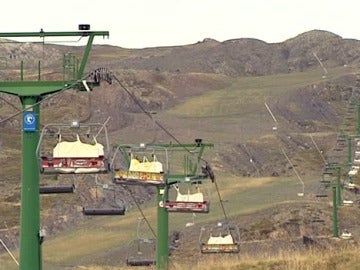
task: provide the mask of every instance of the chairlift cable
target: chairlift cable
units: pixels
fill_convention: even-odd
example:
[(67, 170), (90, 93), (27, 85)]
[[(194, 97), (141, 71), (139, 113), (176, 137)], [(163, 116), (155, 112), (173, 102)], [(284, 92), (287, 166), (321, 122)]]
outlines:
[(0, 98), (2, 100), (13, 108), (18, 111), (21, 111), (21, 109), (17, 107), (12, 103), (6, 100), (5, 98), (1, 97)]
[[(182, 143), (169, 131), (159, 122), (158, 121), (153, 119), (152, 114), (147, 111), (135, 96), (126, 86), (122, 84), (120, 80), (114, 75), (113, 77), (126, 92), (133, 100), (146, 115), (161, 129), (170, 137), (177, 143), (180, 145), (182, 145)], [(187, 152), (192, 153), (191, 150), (184, 146), (183, 147)], [(206, 160), (202, 158), (200, 159), (205, 162), (206, 162)]]
[[(135, 96), (134, 94), (130, 92), (128, 88), (122, 84), (118, 78), (114, 75), (115, 80), (119, 83), (119, 84), (129, 95), (133, 100), (146, 115), (159, 127), (168, 135), (175, 141), (179, 144), (181, 144), (181, 142), (172, 134), (162, 125), (157, 121), (153, 119), (152, 115), (147, 111)], [(184, 148), (189, 152), (191, 151), (184, 147)]]
[(278, 122), (271, 110), (269, 106), (268, 106), (266, 102), (264, 102), (264, 104), (266, 108), (270, 114), (276, 125), (277, 123), (278, 125)]
[(325, 165), (326, 161), (323, 155), (318, 146), (313, 138), (311, 134), (310, 133), (310, 137), (312, 141), (312, 142), (317, 150), (320, 156), (324, 162)]
[(55, 90), (56, 92), (52, 94), (46, 96), (39, 101), (31, 105), (24, 109), (20, 110), (16, 113), (15, 113), (4, 119), (0, 120), (0, 124), (4, 123), (26, 111), (38, 105), (39, 105), (45, 101), (56, 96), (64, 91), (73, 87), (78, 84), (78, 81), (70, 85), (68, 85), (59, 89), (57, 89), (58, 91)]
[[(285, 157), (292, 168), (292, 169), (300, 182), (302, 186), (302, 193), (298, 193), (298, 196), (303, 196), (305, 191), (305, 185), (303, 181), (298, 173), (295, 168), (293, 164), (283, 148), (281, 147), (280, 146), (281, 151)], [(271, 116), (275, 123), (277, 129), (278, 122), (267, 103), (265, 102), (264, 104), (267, 110)], [(279, 135), (276, 136), (279, 137)]]
[(157, 238), (156, 234), (150, 223), (146, 217), (140, 206), (133, 193), (128, 187), (127, 185), (121, 185), (128, 193), (132, 198), (138, 209), (143, 219), (144, 219), (152, 233), (155, 238)]
[(38, 102), (35, 103), (30, 106), (29, 106), (25, 109), (23, 109), (17, 112), (2, 120), (0, 120), (0, 124), (1, 124), (8, 121), (13, 118), (30, 109), (31, 108), (40, 104), (44, 101), (50, 98), (55, 96), (65, 90), (69, 88), (67, 87), (65, 88), (61, 88), (59, 92), (57, 92), (54, 94), (48, 96), (44, 98)]
[[(157, 121), (153, 119), (152, 115), (146, 110), (135, 96), (126, 86), (122, 84), (120, 80), (114, 75), (113, 77), (125, 91), (133, 100), (146, 115), (160, 128), (175, 141), (179, 144), (181, 145), (181, 142), (172, 134), (162, 125)], [(215, 185), (220, 202), (222, 210), (224, 214), (225, 219), (228, 220), (228, 218), (224, 207), (222, 198), (217, 184), (215, 178), (211, 179), (215, 184)], [(183, 147), (187, 152), (191, 153), (191, 152), (187, 147)], [(207, 165), (208, 163), (205, 159), (201, 158), (202, 161), (206, 162)]]
[(245, 144), (244, 142), (243, 147), (246, 153), (250, 159), (250, 162), (254, 168), (258, 175), (260, 175), (260, 173), (253, 159), (253, 158), (246, 145), (246, 142)]
[(302, 191), (303, 195), (304, 193), (305, 186), (303, 181), (298, 173), (295, 168), (293, 164), (287, 155), (284, 149), (282, 147), (281, 150), (283, 154), (292, 168), (298, 179), (302, 185)]
[(6, 251), (9, 255), (14, 261), (19, 267), (19, 262), (18, 262), (13, 254), (10, 250), (6, 245), (2, 239), (0, 239), (0, 244), (4, 247)]
[(25, 109), (20, 110), (12, 105), (14, 107), (18, 110), (19, 110), (18, 112), (13, 114), (8, 117), (4, 119), (0, 120), (0, 124), (4, 123), (26, 111), (38, 105), (39, 105), (45, 101), (56, 96), (64, 91), (68, 89), (70, 89), (77, 85), (85, 79), (89, 77), (92, 74), (90, 73), (84, 76), (79, 80), (75, 81), (74, 83), (70, 84), (58, 89), (54, 90), (55, 93), (51, 94), (48, 95), (44, 97), (39, 101), (29, 106)]
[[(153, 119), (152, 115), (146, 110), (135, 96), (133, 93), (131, 93), (127, 87), (121, 83), (121, 81), (114, 75), (113, 77), (125, 91), (133, 100), (146, 115), (161, 129), (176, 142), (181, 145), (182, 145), (180, 141), (162, 125), (157, 121)], [(216, 181), (212, 171), (207, 161), (202, 158), (200, 159), (206, 163), (205, 171), (206, 169), (211, 179), (215, 184), (221, 207), (226, 221), (228, 221), (228, 217), (226, 213), (222, 198)], [(124, 186), (125, 189), (128, 190), (133, 199), (137, 206), (141, 214), (147, 223), (154, 235), (156, 237), (155, 233), (143, 213), (133, 194)], [(187, 152), (192, 153), (187, 147), (183, 146), (183, 147)]]
[[(15, 243), (11, 237), (10, 240), (12, 244), (15, 248), (16, 249), (18, 249), (18, 247), (16, 243), (16, 241)], [(7, 221), (4, 221), (4, 225), (5, 225), (7, 231), (9, 232), (10, 230), (6, 222)]]
[(227, 216), (223, 202), (223, 200), (220, 193), (217, 183), (217, 181), (214, 181), (215, 186), (219, 199), (220, 204), (224, 215), (225, 220), (228, 221), (228, 216)]
[[(91, 108), (93, 107), (92, 104), (92, 100), (91, 95), (92, 94), (88, 93), (88, 101), (87, 108), (89, 108), (88, 112), (87, 116), (86, 114), (82, 119), (79, 119), (79, 123), (85, 123), (89, 121), (90, 120), (92, 116), (92, 112)], [(81, 116), (80, 114), (79, 117)]]
[(100, 133), (101, 133), (105, 126), (108, 122), (110, 119), (110, 117), (108, 117), (105, 121), (102, 126), (97, 133), (93, 138), (95, 141), (97, 137)]
[[(27, 43), (36, 44), (51, 44), (49, 45), (64, 43), (79, 43), (83, 37), (81, 35), (78, 39), (74, 40), (56, 40), (47, 42), (46, 43), (44, 39), (41, 41), (27, 41)], [(21, 41), (11, 40), (7, 40), (5, 41), (1, 41), (0, 44), (23, 44), (23, 42)]]

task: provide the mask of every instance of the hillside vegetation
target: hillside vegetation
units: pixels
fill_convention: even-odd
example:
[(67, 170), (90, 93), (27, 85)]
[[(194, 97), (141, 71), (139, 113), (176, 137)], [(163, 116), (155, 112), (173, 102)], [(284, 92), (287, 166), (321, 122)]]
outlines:
[[(211, 201), (211, 213), (204, 215), (170, 214), (170, 234), (179, 236), (176, 243), (171, 243), (171, 269), (357, 269), (354, 257), (357, 252), (359, 216), (357, 205), (350, 209), (339, 208), (340, 230), (351, 229), (354, 233), (354, 240), (347, 242), (332, 240), (332, 217), (331, 198), (321, 201), (316, 198), (324, 166), (323, 158), (330, 159), (340, 130), (343, 126), (348, 107), (359, 102), (358, 72), (360, 43), (355, 40), (345, 40), (335, 34), (322, 31), (311, 31), (277, 44), (268, 44), (259, 40), (239, 39), (220, 42), (209, 39), (187, 46), (133, 50), (110, 46), (94, 46), (88, 68), (88, 72), (99, 66), (110, 68), (115, 77), (111, 85), (103, 83), (90, 93), (68, 90), (47, 99), (41, 105), (41, 124), (67, 122), (77, 119), (84, 122), (104, 122), (110, 117), (108, 126), (110, 144), (150, 142), (174, 143), (174, 138), (183, 143), (193, 143), (195, 138), (202, 138), (204, 142), (215, 143), (214, 148), (206, 151), (205, 156), (214, 169), (219, 190), (211, 183), (204, 183), (202, 188)], [(42, 184), (75, 183), (77, 187), (75, 195), (41, 196), (41, 212), (42, 226), (47, 228), (48, 236), (43, 245), (44, 269), (81, 269), (102, 270), (124, 269), (128, 243), (136, 238), (136, 226), (140, 214), (128, 192), (120, 187), (112, 193), (96, 189), (94, 178), (41, 177)], [(18, 114), (21, 106), (17, 98), (0, 93), (0, 159), (3, 165), (0, 171), (0, 236), (18, 256), (21, 148), (21, 118)], [(14, 79), (20, 59), (45, 58), (44, 77), (61, 78), (61, 71), (55, 63), (66, 52), (70, 51), (81, 57), (81, 48), (54, 45), (45, 47), (3, 44), (4, 56), (11, 54), (7, 67), (0, 75), (2, 80)], [(240, 228), (241, 250), (239, 255), (230, 256), (220, 255), (212, 256), (201, 255), (199, 249), (200, 228), (225, 219), (220, 199), (231, 223)], [(104, 206), (121, 201), (129, 209), (124, 217), (111, 217), (89, 218), (82, 215), (81, 210), (84, 205)], [(149, 222), (156, 228), (156, 205), (153, 188), (131, 187)], [(304, 235), (318, 237), (326, 252), (305, 248), (301, 241)], [(16, 265), (6, 253), (0, 256), (0, 269), (16, 269)], [(357, 115), (353, 110), (352, 124), (345, 135), (355, 135)], [(103, 183), (111, 183), (112, 175), (105, 175), (97, 179)], [(146, 110), (154, 112), (153, 121), (142, 111), (137, 102)], [(314, 55), (319, 57), (326, 68), (326, 75)], [(314, 224), (313, 217), (320, 217), (325, 223)], [(302, 180), (305, 187), (305, 197), (297, 197), (302, 190)], [(35, 76), (30, 64), (25, 73)], [(343, 194), (356, 201), (357, 194)], [(146, 237), (152, 237), (149, 229), (144, 226)], [(292, 164), (284, 157), (283, 150), (290, 157)], [(265, 106), (270, 107), (276, 122)], [(346, 153), (341, 162), (346, 165)], [(160, 128), (165, 128), (173, 137)], [(185, 227), (191, 221), (193, 226)]]

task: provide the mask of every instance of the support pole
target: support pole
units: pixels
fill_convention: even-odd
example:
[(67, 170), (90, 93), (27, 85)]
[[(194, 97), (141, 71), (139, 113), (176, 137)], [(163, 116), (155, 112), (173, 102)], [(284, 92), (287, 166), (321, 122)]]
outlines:
[(156, 270), (164, 270), (168, 269), (169, 245), (169, 241), (168, 236), (169, 232), (168, 225), (168, 213), (166, 210), (164, 203), (167, 199), (166, 197), (167, 195), (163, 186), (160, 186), (157, 188), (158, 196), (157, 223), (157, 238), (156, 261)]
[(25, 80), (24, 79), (24, 65), (23, 60), (21, 60), (20, 75), (21, 81)]
[[(77, 79), (81, 79), (85, 70), (85, 67), (89, 56), (93, 41), (94, 37), (94, 35), (93, 34), (88, 37), (87, 47), (86, 45), (81, 63), (77, 74)], [(74, 63), (75, 65), (75, 62)]]
[(20, 243), (20, 270), (38, 269), (42, 270), (41, 255), (41, 249), (39, 236), (40, 226), (40, 206), (39, 183), (39, 173), (37, 161), (35, 154), (39, 139), (39, 124), (40, 120), (39, 111), (39, 105), (34, 105), (39, 101), (39, 97), (29, 96), (21, 98), (22, 105), (24, 110), (23, 117), (23, 122), (27, 121), (26, 114), (31, 113), (36, 119), (29, 119), (35, 121), (35, 130), (25, 130), (25, 122), (22, 134), (22, 151), (21, 202), (21, 220)]
[(357, 134), (359, 137), (360, 133), (360, 104), (358, 104), (357, 107), (358, 110), (357, 115)]
[(332, 186), (333, 196), (333, 237), (339, 237), (338, 228), (338, 221), (337, 210), (338, 206), (337, 201), (337, 186)]
[(350, 171), (352, 164), (352, 139), (350, 136), (347, 138), (348, 152), (347, 164), (348, 166), (348, 171)]
[(342, 190), (341, 177), (341, 168), (339, 165), (337, 168), (336, 166), (337, 174), (337, 190), (336, 188), (337, 196), (337, 205), (340, 206), (342, 202), (342, 198), (341, 194)]
[(41, 79), (41, 62), (39, 59), (38, 64), (38, 81), (42, 80)]

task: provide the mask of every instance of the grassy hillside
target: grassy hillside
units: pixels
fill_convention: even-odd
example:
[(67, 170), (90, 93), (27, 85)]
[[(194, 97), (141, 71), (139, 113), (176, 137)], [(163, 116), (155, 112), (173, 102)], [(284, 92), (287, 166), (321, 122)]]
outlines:
[[(348, 101), (345, 89), (354, 86), (354, 72), (350, 67), (329, 68), (327, 78), (322, 78), (322, 69), (317, 69), (303, 72), (246, 78), (228, 78), (198, 74), (168, 74), (170, 79), (164, 79), (151, 73), (127, 82), (131, 89), (139, 90), (143, 102), (151, 107), (153, 95), (146, 96), (142, 90), (150, 84), (161, 93), (166, 91), (173, 98), (179, 98), (173, 104), (158, 111), (155, 119), (183, 143), (192, 142), (196, 138), (202, 138), (206, 142), (215, 143), (215, 148), (206, 153), (206, 158), (214, 167), (220, 194), (230, 220), (242, 229), (246, 240), (265, 240), (254, 237), (264, 229), (270, 231), (267, 240), (276, 240), (275, 234), (283, 233), (285, 240), (289, 235), (282, 230), (288, 220), (287, 214), (301, 212), (299, 230), (303, 233), (308, 231), (315, 232), (314, 225), (307, 221), (305, 209), (326, 215), (326, 223), (320, 231), (331, 236), (331, 208), (328, 203), (321, 203), (313, 199), (323, 166), (323, 161), (310, 139), (310, 134), (316, 139), (325, 155), (330, 150), (336, 136), (338, 122), (341, 118), (342, 108)], [(125, 217), (90, 218), (69, 229), (48, 237), (43, 246), (44, 269), (123, 269), (127, 244), (136, 237), (136, 225), (140, 214), (133, 206)], [(209, 190), (211, 195), (211, 212), (206, 215), (196, 215), (194, 227), (185, 228), (185, 224), (192, 221), (193, 216), (185, 214), (170, 214), (170, 231), (180, 231), (182, 235), (180, 246), (173, 253), (172, 264), (175, 269), (339, 269), (336, 267), (354, 267), (352, 256), (357, 249), (346, 250), (333, 260), (324, 252), (321, 257), (316, 251), (304, 254), (280, 252), (280, 254), (255, 256), (250, 252), (245, 256), (209, 256), (201, 256), (198, 247), (198, 238), (201, 225), (216, 222), (224, 218), (217, 191), (212, 183), (207, 183), (203, 190)], [(115, 84), (95, 90), (92, 94), (90, 113), (88, 96), (68, 93), (50, 100), (48, 105), (44, 104), (42, 122), (70, 121), (75, 117), (102, 120), (111, 110), (114, 126), (111, 132), (111, 140), (115, 143), (145, 142), (154, 139), (167, 143), (172, 139), (157, 127), (137, 109), (120, 116), (123, 107), (135, 107), (130, 99), (119, 94), (120, 86)], [(19, 144), (13, 140), (15, 131), (7, 125), (2, 131), (3, 142), (1, 160), (10, 164), (1, 171), (3, 175), (16, 175), (11, 179), (2, 179), (3, 186), (15, 187), (11, 192), (2, 190), (5, 201), (0, 203), (1, 222), (12, 220), (11, 225), (16, 226), (16, 218), (19, 212), (18, 202), (19, 180)], [(177, 89), (170, 83), (176, 79), (182, 82), (185, 88), (195, 82), (211, 80), (215, 85), (211, 89), (198, 87), (196, 94), (181, 96), (181, 89)], [(57, 201), (57, 215), (67, 207), (73, 209), (81, 205), (74, 199), (42, 199), (42, 204), (48, 204), (48, 212), (54, 204), (51, 200)], [(156, 228), (156, 202), (152, 199), (141, 206), (151, 224)], [(281, 151), (282, 147), (289, 154), (305, 184), (305, 197), (296, 196), (302, 189), (301, 183)], [(278, 213), (256, 219), (250, 216), (284, 205), (289, 205), (288, 210), (282, 215)], [(16, 269), (15, 264), (4, 253), (0, 258), (0, 269)], [(278, 131), (273, 131), (274, 122), (265, 107), (265, 102), (273, 109), (278, 121)], [(9, 114), (9, 107), (1, 106), (2, 110)], [(16, 131), (20, 133), (19, 122), (15, 123)], [(347, 76), (351, 77), (343, 82), (338, 81)], [(79, 218), (80, 213), (71, 220)], [(338, 92), (345, 93), (343, 98)], [(256, 161), (250, 164), (250, 158)], [(302, 268), (305, 263), (309, 268)]]
[[(94, 46), (88, 67), (90, 71), (100, 66), (108, 67), (117, 76), (112, 85), (102, 85), (90, 93), (66, 91), (41, 103), (41, 124), (79, 120), (86, 122), (104, 122), (109, 116), (110, 143), (169, 142), (175, 138), (184, 143), (193, 142), (196, 137), (215, 144), (215, 148), (206, 152), (205, 159), (211, 162), (217, 178), (218, 191), (212, 183), (203, 184), (202, 189), (211, 199), (210, 213), (206, 215), (170, 214), (170, 233), (180, 232), (180, 239), (171, 256), (171, 269), (357, 269), (353, 256), (358, 250), (354, 242), (333, 244), (325, 246), (327, 252), (305, 251), (299, 239), (304, 235), (327, 237), (332, 234), (331, 206), (328, 200), (321, 202), (315, 198), (324, 163), (320, 155), (329, 156), (348, 106), (354, 93), (358, 92), (357, 73), (359, 45), (357, 41), (344, 40), (334, 34), (312, 31), (280, 44), (267, 44), (258, 40), (240, 39), (221, 43), (209, 40), (183, 47), (151, 48), (140, 50), (131, 50), (108, 46)], [(136, 227), (140, 213), (133, 204), (125, 217), (83, 217), (80, 210), (83, 205), (91, 202), (94, 182), (62, 178), (42, 177), (42, 183), (60, 183), (71, 180), (78, 184), (76, 195), (41, 197), (41, 210), (42, 226), (49, 228), (51, 232), (43, 245), (44, 269), (82, 269), (103, 270), (123, 269), (129, 242), (136, 238)], [(1, 124), (0, 141), (0, 235), (15, 251), (18, 246), (21, 154), (21, 116), (17, 115)], [(2, 46), (4, 55), (14, 54), (8, 61), (9, 70), (0, 74), (1, 80), (18, 79), (20, 60), (25, 59), (26, 78), (36, 79), (37, 62), (30, 58), (45, 59), (43, 79), (61, 78), (62, 66), (56, 63), (69, 48), (65, 46), (45, 46), (26, 44), (6, 44)], [(201, 226), (212, 224), (224, 219), (223, 206), (231, 222), (241, 229), (241, 254), (233, 256), (206, 256), (199, 254), (198, 241)], [(145, 189), (138, 192), (137, 198), (145, 202), (141, 206), (152, 227), (156, 230), (156, 200), (145, 200), (153, 194), (154, 190)], [(0, 94), (0, 119), (18, 113), (21, 106), (17, 97)], [(349, 228), (355, 231), (359, 227), (357, 207), (350, 209), (340, 208), (340, 229)], [(6, 253), (0, 256), (0, 269), (18, 269)], [(315, 51), (327, 68), (326, 78), (314, 56)], [(138, 101), (147, 112), (154, 112), (152, 121), (137, 105)], [(116, 195), (125, 201), (131, 199), (123, 190)], [(276, 124), (266, 109), (265, 103), (270, 107), (277, 119)], [(74, 53), (81, 58), (83, 47), (73, 47)], [(302, 180), (305, 185), (305, 197), (296, 196), (302, 189)], [(325, 222), (318, 225), (311, 221), (318, 216)], [(282, 151), (288, 154), (293, 164), (289, 164)], [(173, 137), (157, 126), (159, 122)], [(111, 175), (101, 180), (111, 183)], [(194, 226), (186, 227), (188, 222), (194, 222)], [(315, 138), (321, 153), (313, 143)], [(145, 236), (151, 235), (145, 226)], [(288, 250), (289, 240), (294, 250)], [(294, 173), (299, 172), (301, 182)], [(351, 133), (356, 132), (353, 123)], [(132, 97), (125, 90), (130, 90)]]
[[(352, 258), (356, 253), (358, 249), (342, 247), (338, 249), (336, 257), (331, 257), (331, 249), (326, 253), (318, 251), (297, 251), (293, 252), (282, 250), (277, 253), (272, 253), (271, 248), (266, 253), (256, 255), (248, 253), (245, 242), (239, 255), (201, 255), (198, 247), (198, 238), (201, 224), (213, 223), (223, 219), (223, 214), (220, 208), (219, 199), (214, 187), (209, 183), (209, 187), (211, 191), (211, 212), (205, 215), (197, 214), (195, 220), (195, 227), (185, 227), (186, 223), (192, 220), (192, 214), (170, 214), (170, 231), (180, 231), (183, 236), (180, 245), (171, 258), (171, 269), (194, 269), (201, 270), (224, 269), (345, 269), (343, 267), (351, 267), (346, 269), (355, 269), (356, 260)], [(49, 269), (80, 269), (97, 270), (130, 269), (125, 266), (125, 261), (128, 242), (136, 238), (136, 225), (140, 216), (139, 212), (134, 207), (123, 217), (107, 217), (91, 218), (76, 228), (48, 238), (43, 245), (44, 268)], [(260, 210), (265, 210), (283, 203), (310, 203), (312, 192), (310, 188), (318, 179), (314, 176), (309, 176), (304, 179), (309, 190), (304, 199), (296, 196), (300, 185), (295, 177), (276, 178), (240, 178), (232, 176), (220, 176), (218, 182), (220, 193), (225, 202), (225, 207), (231, 222), (243, 228), (247, 228), (247, 224), (258, 224), (250, 217)], [(156, 228), (156, 217), (155, 208), (156, 202), (152, 200), (144, 205), (142, 209), (155, 230)], [(15, 265), (7, 255), (1, 255), (0, 260), (3, 269), (16, 269)], [(143, 237), (153, 237), (145, 225), (141, 228)], [(331, 228), (331, 223), (325, 225)]]
[[(67, 266), (96, 264), (97, 261), (103, 261), (102, 256), (106, 256), (104, 253), (105, 249), (109, 254), (111, 250), (127, 244), (136, 237), (136, 226), (138, 218), (142, 216), (134, 206), (124, 217), (100, 217), (90, 218), (77, 228), (65, 232), (58, 235), (51, 236), (43, 243), (43, 254), (44, 262), (48, 269), (55, 269)], [(246, 178), (240, 179), (233, 176), (219, 177), (218, 184), (222, 198), (226, 201), (225, 208), (231, 219), (237, 222), (238, 216), (256, 211), (284, 201), (297, 201), (301, 199), (296, 196), (299, 186), (296, 178)], [(207, 187), (203, 187), (206, 196), (208, 188), (211, 195), (211, 210), (209, 214), (197, 215), (195, 219), (196, 224), (200, 224), (223, 219), (223, 214), (220, 207), (218, 195), (212, 183), (207, 183)], [(170, 230), (184, 230), (187, 222), (191, 221), (193, 215), (189, 214), (170, 214)], [(143, 211), (156, 231), (156, 202), (153, 200), (142, 206)], [(105, 258), (110, 265), (114, 264), (111, 259), (120, 264), (125, 264), (120, 258), (125, 259), (124, 255), (119, 252), (117, 255), (113, 254), (114, 258)], [(153, 237), (145, 224), (142, 229), (142, 234), (146, 237)], [(0, 258), (4, 263), (8, 261), (7, 255)], [(198, 245), (197, 239), (194, 239), (193, 245)], [(306, 181), (314, 182), (314, 179), (306, 179)], [(199, 232), (194, 231), (193, 233), (198, 234)]]

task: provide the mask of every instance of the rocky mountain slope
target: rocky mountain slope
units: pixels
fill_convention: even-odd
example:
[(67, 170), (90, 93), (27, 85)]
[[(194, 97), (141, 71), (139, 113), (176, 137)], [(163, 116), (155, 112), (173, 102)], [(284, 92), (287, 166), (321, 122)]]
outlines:
[(314, 56), (314, 52), (327, 67), (331, 67), (352, 64), (357, 64), (359, 61), (359, 41), (355, 40), (343, 39), (339, 36), (329, 32), (316, 30), (304, 33), (280, 43), (269, 44), (259, 40), (246, 38), (229, 40), (221, 43), (211, 39), (206, 39), (195, 44), (177, 47), (153, 48), (145, 49), (137, 53), (132, 57), (120, 58), (116, 61), (112, 61), (111, 67), (117, 67), (125, 69), (138, 69), (142, 70), (176, 72), (187, 73), (193, 72), (198, 73), (208, 73), (223, 74), (229, 76), (257, 76), (298, 71), (304, 71), (319, 66), (319, 64)]

